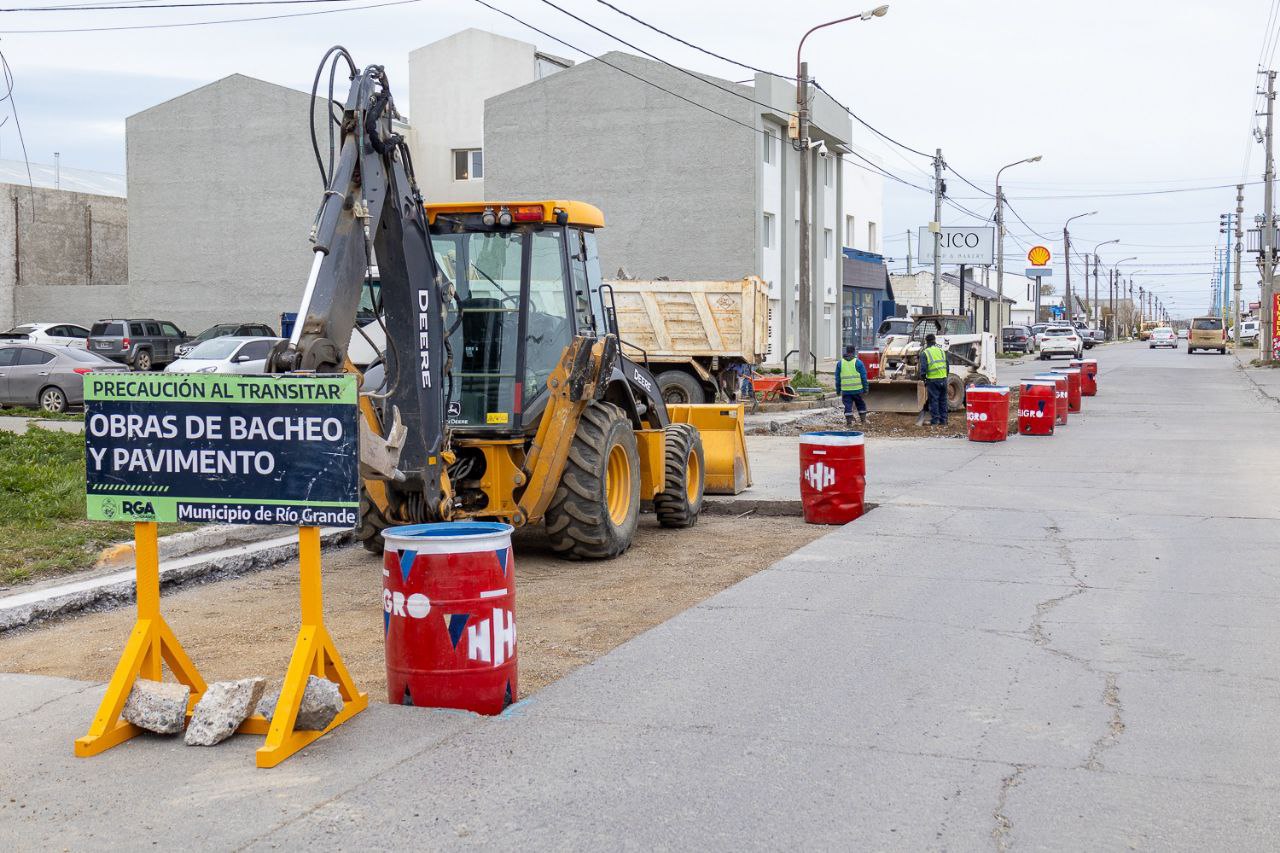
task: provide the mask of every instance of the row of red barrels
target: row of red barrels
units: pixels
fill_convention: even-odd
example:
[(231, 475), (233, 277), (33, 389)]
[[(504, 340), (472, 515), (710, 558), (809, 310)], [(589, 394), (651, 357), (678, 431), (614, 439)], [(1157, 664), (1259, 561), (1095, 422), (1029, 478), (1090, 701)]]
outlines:
[[(1067, 425), (1069, 414), (1082, 411), (1082, 398), (1097, 395), (1097, 362), (1093, 359), (1071, 360), (1069, 366), (1033, 376), (1020, 382), (1017, 415), (1017, 429), (1020, 434), (1030, 436), (1053, 435), (1056, 427)], [(1010, 410), (1010, 388), (1002, 386), (972, 386), (966, 390), (966, 411), (969, 441), (996, 442), (1007, 439)]]

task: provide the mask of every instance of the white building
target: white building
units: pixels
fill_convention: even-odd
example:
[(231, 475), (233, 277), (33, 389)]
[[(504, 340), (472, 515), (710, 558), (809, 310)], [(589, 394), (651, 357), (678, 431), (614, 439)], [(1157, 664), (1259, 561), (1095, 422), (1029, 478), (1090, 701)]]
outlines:
[(538, 51), (532, 44), (476, 29), (467, 29), (412, 51), (409, 55), (409, 88), (408, 107), (411, 129), (408, 137), (419, 187), (428, 202), (480, 200), (484, 198), (484, 100), (527, 84), (574, 64), (568, 60)]

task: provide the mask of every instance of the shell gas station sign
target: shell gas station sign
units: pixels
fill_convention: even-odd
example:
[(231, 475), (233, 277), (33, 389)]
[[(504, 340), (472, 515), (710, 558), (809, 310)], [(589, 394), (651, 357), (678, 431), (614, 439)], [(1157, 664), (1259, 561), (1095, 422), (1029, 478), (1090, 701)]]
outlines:
[(1043, 245), (1036, 245), (1029, 250), (1027, 257), (1030, 266), (1026, 268), (1025, 275), (1030, 278), (1052, 277), (1052, 269), (1047, 266), (1051, 258), (1051, 251)]

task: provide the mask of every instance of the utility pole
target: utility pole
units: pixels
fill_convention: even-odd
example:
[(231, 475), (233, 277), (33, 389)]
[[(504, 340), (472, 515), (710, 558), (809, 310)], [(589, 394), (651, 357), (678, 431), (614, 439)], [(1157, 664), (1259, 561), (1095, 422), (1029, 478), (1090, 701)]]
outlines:
[(1115, 297), (1117, 270), (1113, 267), (1109, 272), (1109, 294), (1108, 305), (1110, 313), (1110, 336), (1112, 340), (1116, 340), (1118, 336), (1116, 318), (1116, 301)]
[(938, 147), (934, 160), (935, 181), (934, 186), (934, 217), (930, 225), (930, 229), (933, 235), (933, 286), (932, 305), (934, 313), (941, 312), (941, 213), (942, 199), (945, 189), (942, 177), (942, 170), (944, 165), (942, 150)]
[(1071, 282), (1070, 273), (1071, 269), (1070, 250), (1070, 240), (1068, 227), (1064, 225), (1064, 261), (1065, 269), (1064, 306), (1067, 324), (1071, 324), (1072, 315), (1071, 306)]
[(811, 339), (811, 274), (809, 161), (810, 157), (808, 134), (808, 77), (807, 62), (802, 62), (798, 64), (797, 89), (798, 139), (796, 145), (799, 156), (799, 212), (800, 216), (798, 291), (799, 315), (797, 347), (802, 371), (809, 365), (809, 355), (812, 350)]
[(1242, 229), (1243, 205), (1243, 184), (1238, 184), (1237, 189), (1237, 201), (1235, 225), (1235, 245), (1234, 249), (1236, 257), (1232, 313), (1235, 332), (1234, 341), (1237, 351), (1240, 347), (1241, 339), (1240, 301), (1242, 288), (1241, 280), (1242, 250), (1242, 243), (1243, 233)]
[(1264, 200), (1264, 220), (1260, 245), (1263, 261), (1263, 270), (1261, 308), (1261, 357), (1264, 362), (1270, 362), (1273, 348), (1272, 331), (1274, 325), (1273, 304), (1275, 261), (1274, 170), (1273, 143), (1273, 127), (1276, 71), (1267, 70), (1266, 101)]
[(1091, 322), (1091, 326), (1096, 327), (1101, 327), (1100, 319), (1098, 283), (1098, 270), (1100, 263), (1099, 257), (1096, 253), (1094, 256), (1093, 281), (1093, 299), (1090, 303), (1090, 308), (1092, 317)]
[(912, 265), (911, 242), (911, 232), (909, 228), (906, 232), (907, 244), (906, 269), (906, 273), (908, 276), (912, 275)]

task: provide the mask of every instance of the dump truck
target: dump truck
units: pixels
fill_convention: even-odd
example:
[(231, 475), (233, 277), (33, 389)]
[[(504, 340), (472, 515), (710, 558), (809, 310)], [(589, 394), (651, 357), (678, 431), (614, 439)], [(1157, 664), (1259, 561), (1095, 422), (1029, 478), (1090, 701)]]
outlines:
[[(340, 140), (326, 159), (314, 134), (311, 138), (324, 189), (311, 232), (313, 259), (294, 327), (268, 358), (267, 372), (359, 373), (347, 352), (366, 292), (383, 342), (360, 383), (362, 504), (356, 535), (370, 551), (381, 552), (387, 525), (479, 519), (544, 526), (552, 552), (569, 559), (611, 558), (632, 545), (642, 501), (650, 504), (661, 527), (686, 529), (697, 522), (705, 491), (741, 492), (750, 482), (740, 406), (667, 406), (652, 373), (622, 351), (607, 286), (601, 284), (595, 233), (606, 225), (602, 210), (574, 200), (427, 203), (419, 190), (383, 65), (357, 66), (343, 47), (327, 52), (316, 77), (349, 70), (350, 91), (341, 105)], [(372, 259), (377, 258), (377, 293), (372, 288)]]
[(919, 378), (918, 355), (925, 345), (925, 335), (932, 333), (948, 354), (947, 404), (950, 411), (963, 409), (965, 388), (970, 385), (993, 383), (996, 378), (995, 337), (989, 332), (969, 332), (969, 318), (958, 315), (932, 314), (915, 316), (910, 334), (890, 336), (881, 355), (881, 370), (878, 378), (869, 382), (869, 389), (865, 397), (869, 410), (875, 412), (919, 413), (925, 409), (927, 402), (927, 388)]
[(737, 280), (712, 280), (682, 281), (621, 279), (604, 282), (612, 297), (611, 311), (616, 318), (619, 339), (629, 356), (645, 365), (655, 375), (663, 400), (669, 404), (698, 404), (735, 398), (740, 368), (758, 365), (766, 356), (768, 345), (768, 286), (756, 275)]

